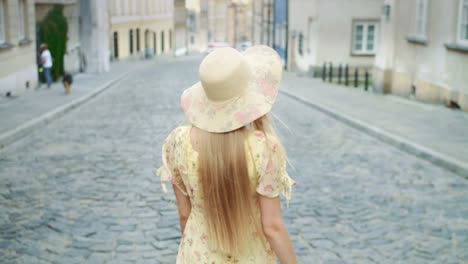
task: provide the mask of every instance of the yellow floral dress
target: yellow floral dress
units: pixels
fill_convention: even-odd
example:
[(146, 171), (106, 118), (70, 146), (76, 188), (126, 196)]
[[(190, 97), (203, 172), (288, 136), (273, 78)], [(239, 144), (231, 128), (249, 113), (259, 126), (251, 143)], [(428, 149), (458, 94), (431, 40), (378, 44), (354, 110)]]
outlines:
[[(192, 147), (190, 140), (190, 134), (191, 126), (180, 126), (172, 131), (164, 143), (162, 152), (163, 166), (157, 170), (157, 174), (161, 179), (163, 190), (167, 191), (165, 183), (170, 182), (179, 188), (184, 194), (189, 196), (192, 207), (179, 247), (179, 251), (176, 262), (180, 264), (191, 263), (204, 263), (211, 264), (234, 263), (276, 263), (276, 257), (268, 242), (265, 248), (262, 242), (264, 235), (257, 232), (252, 232), (252, 238), (249, 242), (248, 251), (240, 256), (230, 256), (220, 252), (209, 250), (208, 243), (209, 238), (205, 218), (202, 208), (203, 202), (198, 185), (198, 175), (197, 170), (198, 154)], [(255, 182), (256, 192), (267, 197), (273, 198), (283, 193), (289, 203), (291, 196), (291, 187), (296, 184), (288, 175), (286, 171), (286, 156), (280, 150), (277, 139), (270, 136), (266, 137), (261, 131), (252, 131), (246, 143), (246, 148), (249, 176)], [(260, 210), (257, 206), (257, 215), (260, 222)], [(253, 223), (251, 227), (238, 227), (254, 230)]]

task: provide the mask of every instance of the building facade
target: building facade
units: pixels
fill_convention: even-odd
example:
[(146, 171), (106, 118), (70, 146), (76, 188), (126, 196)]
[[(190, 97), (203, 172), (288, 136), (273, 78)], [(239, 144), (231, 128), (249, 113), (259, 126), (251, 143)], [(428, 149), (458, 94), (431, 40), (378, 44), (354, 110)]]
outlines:
[(187, 2), (186, 6), (187, 14), (186, 20), (187, 30), (187, 45), (188, 51), (193, 52), (200, 52), (204, 51), (207, 47), (208, 29), (208, 0), (193, 0)]
[(199, 0), (198, 3), (198, 8), (188, 8), (191, 15), (191, 19), (189, 23), (189, 39), (189, 51), (195, 51), (202, 52), (207, 49), (208, 41), (208, 0)]
[(236, 47), (239, 43), (248, 41), (252, 43), (252, 33), (253, 9), (254, 1), (248, 0), (232, 0), (228, 3), (227, 22), (227, 41), (230, 46)]
[(36, 58), (35, 39), (35, 24), (34, 1), (30, 0), (0, 0), (0, 100), (6, 96), (17, 95), (23, 93), (36, 87), (38, 82), (38, 70)]
[(267, 45), (273, 47), (274, 17), (274, 0), (257, 0), (252, 2), (252, 42), (255, 44), (260, 44)]
[(446, 104), (468, 111), (468, 0), (437, 1), (433, 0), (410, 0), (404, 1), (384, 0), (384, 12), (381, 19), (381, 44), (376, 57), (374, 72), (374, 85), (379, 89), (385, 92), (406, 96), (411, 96), (423, 101)]
[(227, 42), (227, 14), (228, 0), (208, 0), (208, 31), (208, 42)]
[(128, 57), (141, 58), (173, 53), (174, 45), (174, 2), (171, 0), (109, 0), (110, 26), (111, 37), (110, 38), (112, 59), (117, 59), (130, 58)]
[(299, 71), (308, 72), (317, 75), (324, 63), (332, 63), (333, 65), (344, 64), (357, 67), (372, 67), (379, 44), (378, 39), (380, 27), (380, 17), (382, 6), (382, 0), (289, 0), (289, 20), (288, 67)]
[(176, 54), (185, 54), (188, 50), (188, 37), (187, 20), (188, 12), (186, 6), (186, 0), (174, 0), (174, 20), (175, 42), (175, 48)]

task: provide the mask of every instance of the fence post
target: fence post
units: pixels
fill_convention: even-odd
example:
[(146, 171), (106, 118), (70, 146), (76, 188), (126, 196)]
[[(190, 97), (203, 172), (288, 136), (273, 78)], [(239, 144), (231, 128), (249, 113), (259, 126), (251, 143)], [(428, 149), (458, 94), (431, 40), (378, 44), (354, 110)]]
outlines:
[(369, 74), (366, 68), (365, 75), (365, 91), (369, 90), (368, 89), (369, 81)]
[(325, 81), (326, 81), (326, 70), (327, 72), (326, 62), (323, 63), (322, 74), (322, 80)]
[(332, 61), (331, 63), (330, 61), (329, 76), (329, 82), (332, 82), (333, 66)]
[(343, 71), (345, 71), (344, 76), (345, 74), (344, 79), (345, 77), (345, 86), (348, 86), (349, 84), (349, 68), (347, 63), (345, 66), (345, 70)]
[(342, 64), (340, 64), (338, 68), (338, 83), (341, 84), (342, 74), (342, 69), (343, 71), (342, 66)]
[(354, 87), (356, 87), (357, 89), (359, 80), (358, 78), (359, 78), (358, 72), (358, 68), (355, 68), (354, 79)]

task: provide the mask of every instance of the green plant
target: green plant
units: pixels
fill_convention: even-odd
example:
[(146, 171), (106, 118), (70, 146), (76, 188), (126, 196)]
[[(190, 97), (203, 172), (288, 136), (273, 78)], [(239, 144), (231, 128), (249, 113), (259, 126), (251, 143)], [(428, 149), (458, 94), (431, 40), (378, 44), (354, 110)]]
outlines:
[(39, 23), (40, 38), (42, 42), (47, 44), (53, 58), (53, 66), (51, 71), (53, 79), (56, 80), (63, 75), (64, 71), (64, 56), (66, 52), (67, 35), (68, 31), (68, 26), (67, 21), (63, 13), (64, 6), (62, 5), (56, 4), (47, 14), (44, 19), (44, 20)]

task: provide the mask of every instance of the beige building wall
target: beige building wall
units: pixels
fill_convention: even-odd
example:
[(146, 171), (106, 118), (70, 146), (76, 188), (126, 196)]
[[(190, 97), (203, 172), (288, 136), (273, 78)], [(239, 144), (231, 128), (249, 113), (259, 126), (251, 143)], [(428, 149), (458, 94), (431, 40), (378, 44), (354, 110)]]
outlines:
[(227, 42), (227, 10), (228, 4), (227, 0), (208, 0), (208, 42)]
[(188, 52), (203, 52), (207, 47), (207, 36), (208, 24), (207, 20), (208, 8), (208, 0), (192, 0), (188, 1), (184, 0), (175, 0), (174, 14), (175, 46), (175, 54), (178, 56), (186, 54)]
[(262, 22), (261, 11), (261, 1), (253, 1), (252, 6), (252, 43), (255, 44), (260, 44), (261, 20)]
[(175, 0), (174, 15), (175, 40), (175, 48), (176, 52), (187, 51), (188, 40), (187, 23), (187, 18), (188, 12), (186, 8), (186, 0)]
[(238, 0), (237, 2), (233, 0), (234, 4), (229, 4), (227, 11), (227, 41), (230, 46), (235, 47), (239, 43), (245, 41), (252, 41), (252, 33), (253, 5), (253, 1), (243, 0)]
[(271, 46), (273, 45), (273, 25), (274, 21), (273, 12), (274, 14), (273, 0), (256, 0), (252, 2), (252, 10), (251, 31), (252, 37), (251, 37), (253, 44), (261, 44)]
[[(289, 62), (289, 66), (301, 71), (320, 70), (324, 62), (332, 62), (335, 66), (339, 64), (348, 64), (352, 66), (372, 67), (375, 53), (359, 54), (353, 52), (353, 36), (355, 28), (355, 23), (376, 23), (377, 33), (379, 30), (379, 23), (382, 4), (381, 0), (290, 0), (289, 9), (289, 29), (290, 33)], [(302, 34), (302, 54), (299, 53), (299, 39)]]
[(25, 32), (24, 37), (20, 37), (19, 30), (20, 23), (18, 13), (19, 11), (18, 0), (11, 0), (7, 1), (3, 1), (5, 30), (5, 40), (0, 43), (0, 101), (9, 93), (12, 95), (18, 95), (28, 91), (36, 87), (38, 79), (35, 48), (34, 1), (25, 1), (24, 16), (23, 20)]
[(207, 14), (200, 11), (190, 11), (189, 9), (189, 13), (190, 19), (189, 26), (187, 34), (188, 38), (187, 42), (188, 44), (188, 50), (191, 52), (201, 52), (206, 50), (208, 44), (207, 37)]
[[(111, 30), (110, 37), (111, 52), (114, 59), (120, 59), (132, 57), (135, 58), (144, 58), (146, 51), (153, 55), (171, 54), (174, 48), (174, 3), (170, 0), (142, 0), (138, 1), (132, 0), (111, 0), (109, 5), (110, 11)], [(130, 51), (130, 31), (132, 31), (133, 52)], [(117, 45), (114, 41), (114, 34), (117, 33), (115, 38)], [(136, 33), (139, 29), (139, 34)], [(139, 44), (139, 49), (136, 45)]]
[[(386, 0), (382, 1), (390, 8), (390, 17), (382, 16), (382, 24), (381, 45), (376, 59), (374, 71), (375, 86), (380, 90), (406, 96), (413, 96), (420, 100), (428, 102), (449, 104), (451, 101), (459, 104), (462, 109), (468, 112), (468, 61), (468, 47), (457, 42), (457, 35), (459, 12), (459, 0), (447, 1), (428, 1), (426, 40), (418, 39), (416, 34), (417, 0), (402, 1)], [(459, 46), (458, 50), (447, 46)]]
[(206, 50), (208, 45), (208, 0), (200, 0), (199, 5), (198, 11), (194, 11), (196, 20), (195, 25), (195, 32), (189, 32), (189, 51), (202, 52)]

